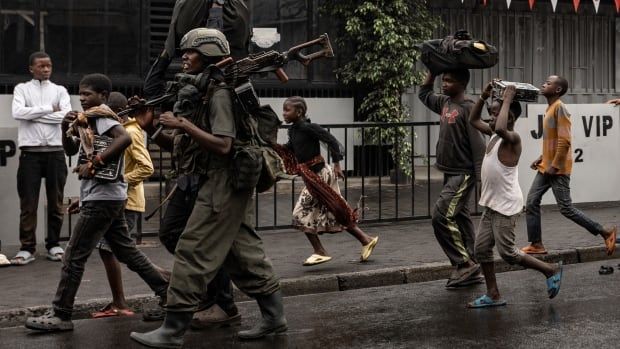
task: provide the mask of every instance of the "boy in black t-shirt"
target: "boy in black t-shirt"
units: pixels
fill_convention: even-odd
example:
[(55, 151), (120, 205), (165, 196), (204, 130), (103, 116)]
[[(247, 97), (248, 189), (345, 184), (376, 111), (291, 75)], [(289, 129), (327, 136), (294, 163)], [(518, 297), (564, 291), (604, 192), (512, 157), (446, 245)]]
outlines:
[(469, 114), (473, 106), (473, 101), (465, 99), (464, 93), (469, 80), (469, 71), (464, 68), (444, 73), (442, 77), (442, 94), (434, 94), (433, 87), (435, 76), (429, 73), (419, 92), (419, 98), (429, 109), (441, 116), (439, 136), (436, 151), (436, 167), (444, 173), (444, 186), (434, 207), (432, 215), (432, 223), (437, 240), (455, 268), (446, 285), (448, 288), (464, 286), (482, 282), (482, 277), (479, 266), (473, 259), (475, 234), (469, 211), (469, 203), (475, 188), (476, 178), (480, 178), (480, 168), (484, 154), (485, 147), (482, 135), (468, 123)]

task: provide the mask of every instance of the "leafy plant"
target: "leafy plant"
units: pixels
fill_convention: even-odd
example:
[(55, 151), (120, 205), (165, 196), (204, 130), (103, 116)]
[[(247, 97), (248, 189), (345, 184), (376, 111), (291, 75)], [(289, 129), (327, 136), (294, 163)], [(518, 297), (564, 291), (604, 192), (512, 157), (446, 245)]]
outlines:
[[(392, 0), (388, 1), (346, 0), (324, 0), (323, 13), (328, 13), (331, 18), (338, 18), (339, 33), (337, 43), (347, 57), (341, 61), (347, 63), (335, 70), (339, 80), (346, 85), (359, 87), (368, 92), (360, 106), (359, 111), (370, 122), (405, 122), (412, 119), (408, 109), (402, 104), (402, 96), (406, 89), (422, 81), (422, 72), (416, 70), (416, 62), (421, 54), (413, 46), (431, 38), (433, 32), (441, 23), (439, 18), (431, 14), (425, 0)], [(376, 143), (394, 142), (399, 144), (391, 149), (394, 160), (406, 175), (412, 176), (412, 149), (410, 130), (405, 127), (392, 127), (388, 128), (373, 128), (366, 131), (372, 141)]]

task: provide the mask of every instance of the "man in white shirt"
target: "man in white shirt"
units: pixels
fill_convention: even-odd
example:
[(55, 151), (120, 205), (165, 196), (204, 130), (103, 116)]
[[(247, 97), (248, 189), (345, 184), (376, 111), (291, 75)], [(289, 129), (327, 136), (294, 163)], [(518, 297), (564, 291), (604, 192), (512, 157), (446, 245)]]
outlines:
[(19, 266), (33, 262), (36, 245), (37, 212), (41, 183), (41, 179), (45, 177), (46, 194), (48, 206), (47, 235), (46, 242), (47, 258), (54, 261), (60, 261), (64, 253), (58, 242), (63, 219), (62, 204), (67, 171), (61, 136), (61, 122), (67, 112), (71, 110), (69, 95), (64, 87), (52, 83), (49, 79), (52, 72), (52, 63), (49, 55), (43, 52), (35, 52), (29, 58), (29, 69), (34, 79), (27, 82), (18, 84), (14, 89), (14, 95), (12, 105), (12, 116), (19, 122), (18, 137), (18, 145), (20, 149), (19, 166), (17, 174), (17, 187), (20, 200), (20, 235), (21, 249), (10, 262)]

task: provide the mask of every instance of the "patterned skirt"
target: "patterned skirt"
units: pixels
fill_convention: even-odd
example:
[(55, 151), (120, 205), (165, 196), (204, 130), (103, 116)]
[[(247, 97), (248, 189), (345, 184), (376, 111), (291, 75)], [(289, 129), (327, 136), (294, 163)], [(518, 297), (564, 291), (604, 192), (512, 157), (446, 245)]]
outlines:
[[(334, 216), (326, 207), (313, 197), (305, 187), (301, 193), (293, 211), (293, 226), (305, 233), (317, 234), (328, 233), (335, 233), (343, 231), (344, 227), (337, 222)], [(332, 169), (327, 163), (324, 167), (317, 175), (340, 195), (337, 178)]]

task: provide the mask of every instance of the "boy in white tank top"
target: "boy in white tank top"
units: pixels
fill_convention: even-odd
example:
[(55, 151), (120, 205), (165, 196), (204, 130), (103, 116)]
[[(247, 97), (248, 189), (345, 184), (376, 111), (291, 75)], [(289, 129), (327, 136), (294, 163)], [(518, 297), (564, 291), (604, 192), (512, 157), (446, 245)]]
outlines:
[(521, 154), (522, 146), (519, 134), (514, 131), (514, 125), (521, 112), (520, 103), (513, 100), (516, 91), (514, 86), (507, 86), (501, 99), (494, 99), (489, 108), (491, 119), (488, 123), (481, 119), (481, 112), (487, 98), (491, 96), (492, 86), (490, 82), (485, 89), (471, 112), (469, 120), (474, 127), (484, 134), (491, 136), (482, 165), (482, 190), (479, 204), (485, 208), (479, 225), (475, 243), (475, 255), (483, 270), (488, 292), (468, 304), (468, 308), (479, 308), (505, 305), (506, 301), (501, 298), (496, 281), (492, 248), (496, 244), (500, 255), (508, 264), (516, 264), (539, 271), (547, 278), (547, 290), (549, 298), (553, 298), (559, 293), (562, 274), (562, 261), (556, 265), (543, 262), (522, 252), (516, 247), (514, 230), (517, 218), (523, 209), (523, 198), (518, 179), (518, 162)]

